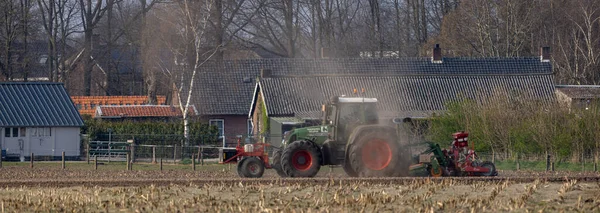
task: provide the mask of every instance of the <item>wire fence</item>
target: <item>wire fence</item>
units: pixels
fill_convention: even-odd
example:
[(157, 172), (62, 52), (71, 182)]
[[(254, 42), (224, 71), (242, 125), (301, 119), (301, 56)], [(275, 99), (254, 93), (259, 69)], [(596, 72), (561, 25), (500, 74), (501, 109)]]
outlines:
[[(273, 151), (281, 145), (282, 135), (259, 137), (244, 135), (229, 136), (221, 138), (217, 142), (206, 140), (184, 141), (181, 136), (167, 135), (111, 135), (108, 141), (102, 140), (91, 140), (90, 136), (82, 135), (80, 149), (54, 149), (34, 150), (35, 154), (21, 152), (15, 155), (15, 150), (3, 150), (3, 156), (7, 156), (7, 152), (12, 154), (13, 159), (29, 162), (32, 155), (34, 161), (52, 161), (61, 160), (63, 152), (67, 153), (65, 157), (67, 161), (81, 161), (97, 159), (101, 161), (126, 161), (128, 153), (131, 158), (131, 162), (155, 163), (161, 160), (168, 163), (189, 163), (193, 157), (196, 162), (205, 162), (214, 163), (218, 162), (220, 149), (232, 149), (239, 143), (243, 145), (249, 143), (264, 142), (271, 143), (272, 147), (267, 150), (269, 156), (273, 156)], [(520, 153), (504, 153), (478, 152), (477, 155), (481, 160), (493, 162), (499, 170), (555, 171), (598, 171), (598, 159), (593, 154), (587, 153), (577, 158), (542, 154)], [(418, 150), (413, 150), (412, 155), (418, 155)]]

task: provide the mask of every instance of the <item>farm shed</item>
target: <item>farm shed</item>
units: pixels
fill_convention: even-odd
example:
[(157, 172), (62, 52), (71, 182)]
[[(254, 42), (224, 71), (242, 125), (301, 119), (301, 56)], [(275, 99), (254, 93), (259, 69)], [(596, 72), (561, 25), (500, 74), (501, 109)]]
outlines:
[(59, 160), (64, 150), (66, 158), (75, 159), (80, 158), (80, 129), (84, 124), (82, 119), (62, 83), (25, 82), (23, 83), (1, 82), (0, 87), (0, 143), (8, 158), (16, 158), (22, 160), (28, 159), (31, 153), (41, 157), (48, 157)]
[(359, 93), (364, 89), (364, 96), (377, 98), (379, 102), (378, 107), (381, 122), (390, 123), (393, 118), (425, 118), (447, 111), (446, 104), (450, 101), (458, 101), (464, 98), (481, 102), (497, 100), (551, 102), (555, 101), (552, 69), (550, 63), (537, 57), (507, 58), (441, 58), (440, 60), (424, 57), (418, 58), (384, 59), (323, 59), (286, 61), (263, 71), (256, 85), (248, 117), (254, 124), (254, 134), (268, 136), (272, 144), (279, 145), (285, 131), (309, 121), (320, 119), (321, 107), (325, 100), (338, 95), (357, 96), (361, 94), (353, 94), (354, 88)]

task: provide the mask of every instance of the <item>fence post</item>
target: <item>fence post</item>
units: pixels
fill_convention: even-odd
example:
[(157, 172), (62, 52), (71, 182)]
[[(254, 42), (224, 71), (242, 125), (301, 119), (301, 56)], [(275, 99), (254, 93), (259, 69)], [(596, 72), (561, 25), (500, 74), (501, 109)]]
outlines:
[(197, 158), (198, 162), (201, 162), (201, 153), (202, 153), (201, 149), (201, 145), (199, 145), (198, 148)]
[(163, 161), (161, 156), (160, 161), (160, 171), (164, 170), (163, 169)]
[(94, 159), (95, 170), (97, 170), (98, 166), (98, 161), (97, 163), (98, 159), (97, 161), (97, 154), (96, 156), (95, 154)]
[(135, 161), (135, 151), (136, 147), (135, 140), (127, 140), (129, 141), (126, 141), (130, 143), (130, 147), (131, 153), (130, 159), (132, 163)]
[(87, 155), (86, 161), (87, 159), (87, 164), (91, 163), (90, 162), (90, 153), (89, 155), (90, 151), (90, 141), (88, 140), (87, 144), (86, 157)]
[(63, 150), (62, 155), (62, 169), (65, 169), (66, 165), (65, 164), (65, 153)]
[(555, 167), (554, 162), (551, 162), (551, 171), (554, 172), (555, 171)]
[(193, 171), (196, 171), (196, 164), (193, 152), (191, 156), (192, 163)]
[(175, 145), (173, 145), (174, 152), (173, 153), (173, 164), (177, 163), (176, 162), (176, 150), (177, 146)]
[(548, 172), (550, 169), (550, 159), (551, 157), (548, 153), (546, 160), (546, 171)]
[(129, 170), (130, 166), (130, 153), (126, 153), (126, 162), (127, 170)]
[(32, 151), (30, 158), (30, 168), (33, 168), (34, 166), (34, 154)]
[(201, 165), (204, 166), (203, 150), (203, 146), (201, 149), (200, 157)]
[(154, 164), (158, 163), (156, 161), (156, 147), (154, 144), (152, 147), (152, 163)]
[(519, 171), (520, 171), (520, 164), (519, 159), (519, 155), (517, 152), (516, 163), (516, 170)]

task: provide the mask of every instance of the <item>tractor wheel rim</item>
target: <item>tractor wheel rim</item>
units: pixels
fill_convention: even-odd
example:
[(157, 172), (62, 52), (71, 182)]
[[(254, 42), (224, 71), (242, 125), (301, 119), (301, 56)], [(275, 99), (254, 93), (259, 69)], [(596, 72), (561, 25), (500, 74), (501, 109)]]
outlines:
[(386, 168), (390, 163), (392, 159), (392, 151), (389, 145), (386, 141), (379, 139), (375, 139), (370, 141), (363, 147), (362, 152), (362, 159), (366, 167), (372, 170), (382, 170)]
[(249, 165), (249, 170), (251, 174), (257, 174), (258, 172), (258, 165), (257, 165), (254, 163), (253, 163)]
[(308, 151), (304, 150), (299, 150), (294, 153), (292, 157), (292, 163), (293, 167), (297, 170), (304, 171), (310, 169), (313, 163), (311, 154)]

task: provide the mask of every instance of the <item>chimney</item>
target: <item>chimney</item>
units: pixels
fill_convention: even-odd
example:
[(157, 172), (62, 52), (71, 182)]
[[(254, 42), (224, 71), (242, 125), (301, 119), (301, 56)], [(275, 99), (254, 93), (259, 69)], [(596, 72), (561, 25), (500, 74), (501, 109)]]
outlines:
[(271, 78), (271, 70), (269, 69), (261, 69), (261, 78)]
[(441, 47), (440, 49), (439, 44), (435, 44), (435, 48), (433, 49), (432, 62), (433, 63), (442, 63), (442, 58)]
[(542, 47), (540, 50), (540, 58), (542, 62), (550, 62), (550, 55), (551, 57), (550, 47)]

